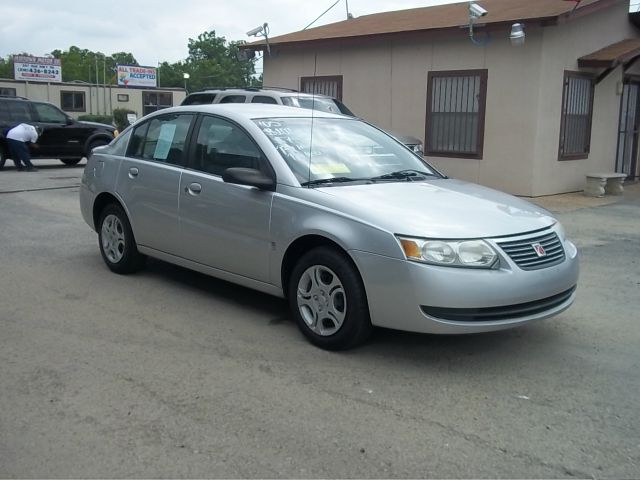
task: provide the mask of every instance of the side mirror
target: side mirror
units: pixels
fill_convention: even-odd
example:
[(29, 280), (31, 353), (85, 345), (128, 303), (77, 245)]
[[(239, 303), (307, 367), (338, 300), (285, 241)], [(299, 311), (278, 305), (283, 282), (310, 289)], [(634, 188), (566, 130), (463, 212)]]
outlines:
[(74, 124), (74, 119), (70, 117), (66, 117), (66, 123), (67, 125), (71, 125)]
[(223, 173), (222, 176), (224, 182), (250, 186), (255, 187), (261, 190), (275, 190), (275, 182), (273, 178), (267, 176), (259, 170), (248, 168), (241, 168), (235, 167), (226, 169)]

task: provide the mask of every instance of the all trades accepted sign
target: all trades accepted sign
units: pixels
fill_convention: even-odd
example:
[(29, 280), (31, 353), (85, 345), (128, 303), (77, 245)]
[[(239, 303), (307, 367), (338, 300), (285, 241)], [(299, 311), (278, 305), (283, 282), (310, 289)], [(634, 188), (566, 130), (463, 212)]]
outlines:
[(122, 86), (137, 87), (157, 87), (157, 73), (155, 68), (149, 67), (125, 65), (117, 65), (117, 73), (118, 85)]
[(61, 67), (61, 60), (56, 58), (44, 57), (36, 57), (17, 55), (13, 56), (14, 68), (14, 79), (19, 80), (45, 82), (62, 82)]

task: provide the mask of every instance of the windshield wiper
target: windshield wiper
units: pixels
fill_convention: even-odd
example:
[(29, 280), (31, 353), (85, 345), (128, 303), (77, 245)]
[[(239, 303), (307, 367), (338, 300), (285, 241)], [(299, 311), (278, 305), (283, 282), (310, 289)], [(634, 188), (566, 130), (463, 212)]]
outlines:
[(347, 177), (331, 177), (329, 178), (317, 179), (308, 181), (300, 184), (303, 186), (310, 186), (324, 184), (337, 183), (341, 183), (361, 181), (363, 179), (358, 179)]
[(377, 180), (403, 180), (410, 181), (420, 176), (425, 177), (439, 177), (436, 174), (412, 169), (405, 169), (370, 178), (370, 180), (376, 181)]

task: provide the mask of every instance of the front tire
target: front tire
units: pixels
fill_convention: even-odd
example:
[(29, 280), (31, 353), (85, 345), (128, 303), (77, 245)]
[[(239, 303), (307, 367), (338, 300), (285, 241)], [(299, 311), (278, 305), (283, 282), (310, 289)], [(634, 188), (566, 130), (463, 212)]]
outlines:
[(370, 319), (366, 294), (360, 275), (350, 259), (344, 254), (328, 247), (317, 247), (303, 255), (294, 268), (289, 282), (288, 293), (290, 309), (301, 331), (312, 344), (327, 350), (341, 350), (354, 347), (364, 342), (370, 335), (373, 329)]
[(132, 273), (141, 269), (144, 265), (146, 257), (138, 252), (137, 248), (131, 227), (127, 217), (122, 207), (116, 204), (108, 204), (101, 213), (98, 226), (100, 251), (103, 259), (109, 269), (118, 274), (125, 274)]

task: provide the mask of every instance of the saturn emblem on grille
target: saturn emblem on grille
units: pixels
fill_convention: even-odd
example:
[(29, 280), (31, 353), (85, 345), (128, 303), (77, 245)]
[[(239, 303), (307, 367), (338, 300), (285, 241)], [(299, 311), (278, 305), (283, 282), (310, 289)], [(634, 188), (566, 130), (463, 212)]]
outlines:
[(540, 243), (534, 243), (531, 245), (539, 258), (544, 257), (547, 255), (546, 251)]

